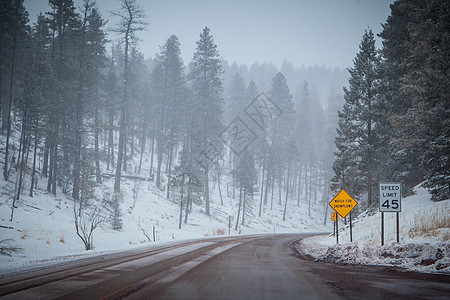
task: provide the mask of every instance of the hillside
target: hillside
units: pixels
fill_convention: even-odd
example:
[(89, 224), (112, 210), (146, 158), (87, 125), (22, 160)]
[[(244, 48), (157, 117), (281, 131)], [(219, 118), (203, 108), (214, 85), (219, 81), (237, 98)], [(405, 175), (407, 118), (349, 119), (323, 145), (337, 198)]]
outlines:
[[(13, 182), (0, 181), (1, 198), (0, 207), (0, 232), (1, 240), (9, 239), (0, 245), (17, 247), (19, 251), (8, 255), (0, 255), (0, 266), (4, 269), (94, 253), (144, 246), (149, 246), (167, 241), (228, 234), (228, 216), (232, 218), (231, 234), (298, 232), (315, 232), (330, 231), (332, 228), (321, 225), (323, 205), (316, 205), (312, 212), (318, 219), (309, 218), (307, 212), (307, 203), (302, 202), (299, 208), (293, 203), (289, 207), (286, 221), (282, 221), (283, 207), (276, 204), (272, 212), (268, 207), (264, 207), (263, 216), (259, 218), (256, 203), (259, 197), (256, 193), (254, 206), (247, 215), (243, 226), (239, 221), (238, 230), (234, 230), (237, 212), (237, 200), (227, 196), (226, 187), (227, 178), (223, 176), (222, 185), (224, 205), (220, 205), (217, 184), (212, 191), (211, 216), (205, 215), (202, 203), (194, 203), (187, 224), (182, 223), (182, 228), (178, 229), (179, 221), (179, 199), (175, 197), (168, 201), (164, 192), (157, 189), (152, 181), (124, 178), (122, 182), (123, 200), (120, 205), (123, 227), (120, 231), (111, 229), (110, 213), (104, 212), (105, 220), (94, 232), (93, 242), (94, 251), (85, 251), (83, 243), (76, 233), (74, 222), (74, 203), (71, 197), (67, 196), (58, 190), (56, 197), (46, 192), (43, 179), (38, 180), (38, 188), (34, 196), (30, 197), (24, 193), (16, 204), (13, 221), (10, 222), (11, 213)], [(111, 193), (114, 179), (105, 177), (102, 185), (96, 187), (96, 194), (100, 199)], [(153, 227), (155, 227), (155, 242), (153, 242)], [(146, 234), (151, 240), (147, 239)]]

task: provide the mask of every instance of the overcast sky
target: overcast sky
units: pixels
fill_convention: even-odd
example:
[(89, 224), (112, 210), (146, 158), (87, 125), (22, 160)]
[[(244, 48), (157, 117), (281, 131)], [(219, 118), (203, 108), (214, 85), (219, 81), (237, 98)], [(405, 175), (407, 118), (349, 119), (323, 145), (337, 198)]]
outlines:
[[(163, 43), (173, 34), (177, 35), (180, 41), (183, 60), (186, 66), (191, 59), (200, 33), (205, 26), (209, 27), (217, 45), (219, 52), (227, 61), (250, 65), (257, 61), (259, 63), (272, 61), (279, 66), (285, 58), (297, 67), (302, 65), (309, 66), (317, 64), (332, 67), (350, 67), (365, 29), (369, 27), (376, 33), (381, 32), (381, 23), (385, 22), (390, 12), (389, 6), (394, 0), (220, 0), (140, 0), (147, 16), (148, 27), (147, 31), (140, 33), (141, 41), (138, 48), (147, 57), (153, 57)], [(40, 11), (45, 12), (49, 10), (48, 0), (25, 0), (24, 4), (30, 15), (30, 19), (34, 23)], [(116, 22), (109, 12), (120, 8), (120, 0), (96, 0), (103, 17), (109, 20), (108, 28)], [(76, 7), (81, 6), (82, 0), (75, 0)], [(110, 39), (117, 38), (111, 34)], [(382, 46), (378, 40), (377, 46)]]

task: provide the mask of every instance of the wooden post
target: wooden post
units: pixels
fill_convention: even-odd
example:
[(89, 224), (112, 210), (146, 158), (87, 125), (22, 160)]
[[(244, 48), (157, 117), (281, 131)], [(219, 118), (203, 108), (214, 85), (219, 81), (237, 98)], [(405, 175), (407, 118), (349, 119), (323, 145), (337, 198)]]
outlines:
[(384, 212), (381, 212), (381, 246), (384, 246)]
[(229, 216), (229, 220), (228, 229), (229, 229), (228, 232), (230, 233), (228, 233), (230, 236), (231, 226), (231, 216)]
[(336, 234), (336, 221), (333, 221), (333, 236), (337, 235)]

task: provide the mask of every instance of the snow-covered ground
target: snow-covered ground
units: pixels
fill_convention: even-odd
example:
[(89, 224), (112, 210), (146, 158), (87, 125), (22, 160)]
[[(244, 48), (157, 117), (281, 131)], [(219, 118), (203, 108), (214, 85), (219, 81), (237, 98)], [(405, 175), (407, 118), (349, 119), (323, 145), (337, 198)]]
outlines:
[(417, 187), (415, 195), (402, 199), (402, 211), (399, 218), (400, 228), (400, 243), (396, 243), (396, 213), (385, 213), (385, 245), (381, 247), (381, 215), (378, 211), (370, 213), (364, 213), (353, 221), (353, 242), (350, 242), (350, 234), (349, 227), (340, 222), (339, 239), (339, 245), (336, 245), (336, 239), (334, 235), (317, 236), (303, 240), (296, 245), (297, 250), (302, 253), (313, 257), (318, 261), (358, 264), (396, 266), (421, 272), (450, 274), (450, 200), (435, 202), (430, 201), (430, 196), (425, 189)]
[[(293, 200), (289, 203), (286, 221), (282, 221), (283, 205), (274, 204), (274, 209), (265, 208), (262, 217), (258, 217), (259, 197), (256, 195), (251, 213), (247, 213), (244, 226), (239, 223), (238, 230), (233, 230), (236, 222), (238, 200), (227, 196), (226, 185), (227, 178), (223, 177), (222, 195), (224, 193), (224, 206), (220, 205), (217, 184), (212, 184), (211, 217), (204, 214), (204, 203), (194, 203), (192, 212), (189, 216), (187, 224), (182, 223), (182, 229), (178, 229), (179, 215), (179, 197), (175, 196), (167, 201), (165, 192), (157, 189), (154, 182), (123, 178), (121, 186), (123, 200), (120, 205), (124, 227), (118, 231), (112, 229), (109, 220), (105, 221), (102, 226), (94, 231), (94, 251), (85, 251), (83, 243), (76, 233), (74, 223), (73, 200), (58, 190), (56, 198), (45, 191), (46, 178), (39, 178), (39, 188), (34, 197), (29, 197), (25, 191), (16, 205), (13, 221), (10, 222), (12, 199), (12, 182), (6, 183), (0, 179), (0, 240), (6, 240), (0, 246), (11, 246), (19, 248), (19, 252), (8, 255), (0, 255), (0, 273), (19, 267), (112, 251), (132, 249), (136, 247), (149, 247), (170, 241), (228, 234), (228, 216), (232, 217), (231, 235), (239, 234), (295, 232), (329, 232), (332, 228), (321, 225), (323, 217), (323, 205), (316, 205), (313, 210), (311, 219), (307, 213), (307, 204), (302, 201), (299, 208)], [(102, 185), (95, 189), (99, 198), (106, 196), (113, 190), (113, 179), (105, 179)], [(143, 231), (153, 240), (153, 226), (156, 233), (156, 242), (148, 241)]]

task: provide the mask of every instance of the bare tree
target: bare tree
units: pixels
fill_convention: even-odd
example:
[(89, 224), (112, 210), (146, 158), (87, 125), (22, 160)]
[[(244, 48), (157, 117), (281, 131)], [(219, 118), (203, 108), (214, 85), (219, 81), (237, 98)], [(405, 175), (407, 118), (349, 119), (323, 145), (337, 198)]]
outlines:
[(105, 217), (100, 207), (96, 207), (92, 209), (87, 210), (83, 209), (80, 214), (76, 208), (76, 201), (74, 204), (74, 221), (77, 234), (83, 242), (87, 251), (93, 249), (93, 231), (97, 228), (105, 221)]

